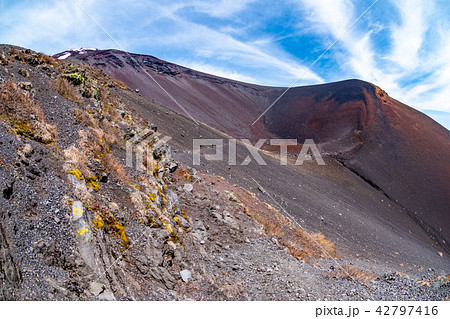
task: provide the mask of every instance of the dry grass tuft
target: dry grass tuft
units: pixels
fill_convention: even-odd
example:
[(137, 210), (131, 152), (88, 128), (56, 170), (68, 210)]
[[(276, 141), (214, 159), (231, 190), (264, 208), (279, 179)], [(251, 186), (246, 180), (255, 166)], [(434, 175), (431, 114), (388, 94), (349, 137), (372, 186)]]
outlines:
[(103, 112), (104, 114), (110, 121), (119, 122), (123, 119), (117, 110), (117, 108), (112, 104), (107, 103), (103, 108)]
[(118, 159), (111, 154), (106, 154), (105, 158), (104, 163), (105, 168), (110, 172), (113, 173), (116, 178), (121, 181), (126, 182), (129, 180), (123, 166)]
[(7, 58), (3, 52), (0, 56), (0, 65), (5, 66), (9, 64), (10, 60), (10, 59)]
[(100, 162), (104, 156), (105, 151), (103, 141), (103, 133), (100, 129), (90, 128), (86, 130), (80, 130), (78, 133), (80, 140), (80, 144), (85, 155), (92, 158), (98, 162)]
[(379, 277), (374, 274), (363, 270), (351, 265), (345, 265), (341, 267), (339, 267), (334, 269), (333, 272), (327, 275), (327, 278), (344, 278), (348, 280), (354, 280), (368, 284)]
[(30, 92), (20, 89), (14, 82), (10, 81), (0, 87), (0, 118), (6, 121), (10, 124), (10, 132), (27, 137), (46, 144), (54, 142), (57, 133), (56, 126), (46, 123), (44, 114), (40, 106), (30, 98)]
[(30, 76), (28, 71), (24, 69), (19, 69), (18, 73), (23, 76), (27, 78), (31, 77)]
[(256, 197), (251, 193), (241, 189), (235, 189), (235, 194), (244, 205), (244, 212), (248, 214), (254, 221), (262, 225), (267, 234), (276, 238), (278, 242), (287, 248), (289, 253), (298, 259), (307, 260), (318, 258), (336, 258), (335, 243), (326, 239), (324, 235), (311, 233), (307, 232), (296, 225), (289, 219), (285, 217), (279, 212), (267, 203), (254, 204)]
[(9, 53), (13, 58), (17, 60), (28, 64), (32, 66), (36, 66), (46, 64), (44, 65), (56, 66), (59, 62), (52, 57), (41, 53), (35, 53), (30, 50), (27, 49), (23, 50), (11, 49)]
[(120, 180), (124, 182), (128, 181), (127, 175), (123, 166), (120, 162), (111, 152), (111, 148), (109, 143), (108, 136), (102, 129), (98, 128), (90, 128), (87, 130), (79, 130), (80, 143), (82, 147), (83, 151), (86, 156), (91, 158), (97, 162), (102, 164), (105, 170), (113, 174), (113, 176)]
[(38, 59), (43, 62), (43, 63), (48, 65), (55, 66), (58, 64), (58, 61), (52, 57), (42, 53), (38, 53)]
[(40, 107), (36, 102), (32, 101), (28, 92), (21, 90), (14, 82), (10, 81), (1, 87), (0, 92), (0, 115), (2, 118), (6, 118), (18, 121), (23, 120), (28, 120), (33, 118), (33, 117), (37, 120), (44, 121), (44, 116), (43, 112)]
[(36, 122), (34, 125), (35, 130), (34, 133), (34, 139), (40, 142), (45, 144), (49, 144), (54, 142), (57, 134), (57, 130), (56, 125), (52, 125), (44, 122)]
[(117, 86), (118, 87), (122, 89), (129, 89), (129, 87), (123, 82), (119, 80), (113, 79), (112, 80)]
[(65, 172), (77, 169), (82, 172), (84, 176), (90, 176), (94, 175), (87, 165), (87, 160), (86, 156), (82, 153), (75, 146), (71, 146), (63, 152), (66, 160), (64, 167)]
[(75, 119), (76, 119), (78, 123), (82, 124), (88, 127), (93, 127), (97, 126), (96, 122), (92, 115), (87, 112), (84, 110), (79, 108), (75, 108), (74, 111), (75, 115)]
[(65, 78), (61, 76), (57, 77), (52, 83), (52, 87), (63, 97), (70, 101), (74, 102), (75, 103), (82, 104), (82, 99), (80, 94), (74, 85), (71, 83)]
[(145, 212), (147, 208), (147, 206), (141, 195), (141, 192), (136, 190), (136, 191), (133, 192), (130, 197), (133, 204), (137, 210), (137, 211), (141, 212)]
[(77, 107), (74, 111), (77, 122), (86, 126), (90, 132), (92, 131), (95, 138), (101, 140), (101, 144), (103, 144), (110, 147), (110, 146), (118, 144), (119, 146), (123, 146), (125, 142), (121, 140), (122, 134), (121, 130), (115, 125), (111, 124), (108, 120), (104, 119), (103, 120), (99, 120), (85, 110)]
[(103, 120), (99, 122), (99, 127), (103, 132), (103, 137), (105, 141), (106, 144), (110, 146), (115, 145), (120, 145), (124, 146), (125, 142), (122, 138), (123, 134), (121, 130), (115, 125), (111, 124), (112, 123), (104, 119)]

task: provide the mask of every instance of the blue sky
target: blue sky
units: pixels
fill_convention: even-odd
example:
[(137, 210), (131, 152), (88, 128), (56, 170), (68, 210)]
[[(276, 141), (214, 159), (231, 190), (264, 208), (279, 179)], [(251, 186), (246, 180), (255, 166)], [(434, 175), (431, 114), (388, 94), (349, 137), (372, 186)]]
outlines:
[[(202, 71), (243, 81), (265, 85), (289, 86), (321, 55), (374, 0), (287, 0), (283, 1), (243, 0), (239, 1), (225, 0), (216, 1), (198, 0), (156, 1), (150, 0), (76, 0), (95, 19), (128, 51), (147, 54)], [(315, 84), (353, 78), (362, 79), (379, 85), (393, 97), (422, 111), (450, 129), (450, 0), (379, 0), (296, 84), (301, 85)], [(80, 47), (119, 48), (72, 0), (13, 1), (0, 0), (0, 43), (11, 43), (49, 54)]]

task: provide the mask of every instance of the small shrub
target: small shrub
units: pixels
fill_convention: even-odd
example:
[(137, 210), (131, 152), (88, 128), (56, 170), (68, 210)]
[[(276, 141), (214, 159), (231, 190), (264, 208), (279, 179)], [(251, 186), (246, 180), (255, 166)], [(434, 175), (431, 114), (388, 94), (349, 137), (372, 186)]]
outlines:
[(65, 79), (66, 79), (72, 83), (73, 85), (78, 86), (84, 83), (85, 81), (84, 77), (80, 74), (75, 72), (73, 73), (72, 73), (64, 75)]
[(29, 78), (29, 76), (30, 76), (28, 71), (24, 69), (19, 69), (18, 73), (23, 76), (27, 78)]
[(341, 267), (335, 267), (335, 268), (331, 273), (326, 276), (329, 278), (337, 277), (340, 278), (344, 278), (348, 280), (354, 280), (362, 282), (366, 284), (368, 284), (379, 277), (374, 274), (363, 270), (351, 265), (344, 265)]
[(10, 81), (1, 87), (0, 92), (0, 117), (20, 121), (33, 119), (41, 121), (45, 120), (44, 119), (44, 115), (39, 105), (35, 102), (30, 99), (29, 93), (19, 89), (19, 88), (14, 82)]
[(58, 64), (56, 60), (53, 58), (47, 55), (40, 53), (35, 53), (28, 49), (22, 50), (11, 49), (10, 51), (10, 55), (15, 59), (21, 62), (27, 63), (28, 64), (32, 66), (36, 66), (45, 64), (47, 65), (54, 66)]
[(54, 89), (63, 97), (73, 102), (80, 104), (82, 103), (82, 99), (81, 96), (76, 88), (65, 78), (60, 76), (54, 80), (53, 85)]
[[(316, 258), (336, 258), (335, 243), (326, 239), (324, 235), (311, 233), (307, 232), (287, 218), (271, 206), (265, 203), (260, 206), (254, 205), (255, 199), (255, 195), (243, 190), (235, 190), (235, 194), (244, 207), (244, 212), (250, 216), (253, 220), (264, 227), (266, 234), (274, 236), (279, 243), (287, 248), (289, 253), (295, 257), (304, 260), (308, 260)], [(252, 206), (250, 210), (246, 205)]]
[(53, 143), (55, 139), (57, 131), (55, 125), (51, 125), (45, 122), (44, 114), (39, 105), (30, 98), (29, 92), (22, 90), (14, 83), (10, 81), (1, 87), (0, 92), (0, 118), (8, 122), (10, 126), (10, 132), (30, 138), (45, 144)]
[(81, 152), (74, 146), (70, 146), (68, 149), (64, 150), (64, 155), (66, 162), (64, 166), (64, 169), (66, 172), (71, 171), (81, 171), (81, 176), (90, 176), (94, 175), (90, 169), (88, 168), (86, 156)]

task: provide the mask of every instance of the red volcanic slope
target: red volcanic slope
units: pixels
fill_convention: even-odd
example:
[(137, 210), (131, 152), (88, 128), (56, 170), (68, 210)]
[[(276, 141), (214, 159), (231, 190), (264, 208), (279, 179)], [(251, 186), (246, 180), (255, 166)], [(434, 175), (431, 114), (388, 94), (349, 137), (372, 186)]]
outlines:
[[(260, 105), (267, 105), (272, 97), (271, 93), (275, 90), (274, 97), (281, 89), (263, 87), (234, 81), (206, 74), (163, 61), (151, 56), (131, 54), (115, 50), (93, 50), (80, 51), (67, 51), (54, 56), (58, 57), (71, 52), (71, 58), (77, 58), (101, 69), (115, 78), (127, 84), (130, 88), (138, 89), (143, 96), (172, 108), (183, 114), (189, 114), (196, 119), (239, 138), (246, 138), (267, 133), (264, 123), (260, 122), (251, 127), (252, 123), (260, 113)], [(174, 101), (161, 87), (165, 89), (179, 104)], [(181, 105), (188, 113), (178, 106)]]
[(320, 150), (336, 159), (396, 203), (400, 204), (408, 215), (418, 223), (441, 245), (448, 249), (449, 230), (446, 226), (450, 224), (450, 132), (425, 115), (391, 98), (379, 88), (369, 83), (355, 80), (315, 86), (295, 88), (289, 91), (272, 110), (267, 113), (266, 122), (270, 131), (278, 136), (303, 139), (310, 138), (320, 142)]
[(252, 127), (251, 123), (284, 91), (284, 88), (266, 87), (243, 83), (206, 74), (163, 61), (151, 56), (132, 54), (114, 50), (98, 50), (94, 51), (69, 51), (56, 55), (80, 59), (103, 70), (133, 88), (138, 88), (141, 94), (181, 113), (185, 112), (150, 77), (156, 80), (194, 118), (237, 138), (249, 138), (253, 140), (270, 137), (295, 138), (301, 143), (306, 138), (314, 138), (322, 152), (334, 158), (363, 179), (373, 187), (386, 195), (386, 200), (395, 202), (437, 242), (448, 251), (450, 215), (450, 132), (425, 115), (391, 98), (379, 88), (367, 82), (352, 80), (320, 85), (293, 88)]

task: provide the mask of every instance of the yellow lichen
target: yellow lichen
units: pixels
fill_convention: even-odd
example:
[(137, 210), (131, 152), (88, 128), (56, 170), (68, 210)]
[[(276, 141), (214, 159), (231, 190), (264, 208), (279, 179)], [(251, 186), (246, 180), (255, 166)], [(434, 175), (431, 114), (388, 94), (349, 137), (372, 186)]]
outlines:
[(75, 176), (76, 178), (80, 180), (84, 180), (83, 174), (77, 169), (73, 170), (67, 171), (67, 174), (71, 174)]
[(127, 236), (125, 231), (125, 227), (123, 225), (116, 221), (115, 220), (112, 224), (112, 227), (118, 232), (119, 236), (123, 242), (125, 246), (128, 246), (130, 242)]
[(99, 186), (98, 177), (96, 176), (90, 176), (86, 178), (86, 181), (88, 186), (93, 188), (95, 191), (99, 191)]
[(177, 234), (174, 229), (167, 217), (162, 216), (158, 216), (161, 218), (159, 218), (163, 225), (163, 226), (167, 231), (169, 235), (169, 237), (168, 241), (175, 243), (179, 243), (182, 245), (181, 239)]
[(31, 137), (34, 135), (34, 131), (32, 126), (26, 121), (24, 120), (20, 120), (22, 121), (18, 121), (15, 123), (14, 124), (12, 128), (13, 128), (15, 134), (20, 134), (27, 137)]
[(155, 164), (154, 167), (153, 171), (153, 175), (156, 176), (158, 174), (159, 168), (157, 164)]
[(85, 234), (85, 233), (89, 232), (89, 228), (88, 227), (84, 227), (80, 229), (76, 232), (81, 236)]
[(170, 241), (174, 243), (174, 244), (178, 243), (182, 244), (181, 240), (175, 232), (173, 229), (170, 233), (169, 231), (169, 237), (168, 241)]
[(100, 229), (104, 227), (104, 222), (101, 216), (99, 215), (97, 215), (95, 220), (92, 221), (93, 224), (95, 228)]

